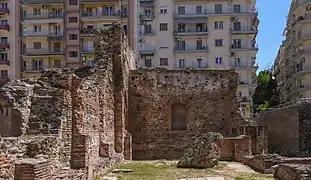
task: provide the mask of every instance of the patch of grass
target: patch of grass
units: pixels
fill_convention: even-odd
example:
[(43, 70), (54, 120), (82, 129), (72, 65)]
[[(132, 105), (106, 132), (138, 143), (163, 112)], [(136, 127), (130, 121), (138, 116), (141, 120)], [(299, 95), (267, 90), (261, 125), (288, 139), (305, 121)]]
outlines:
[(172, 163), (152, 162), (151, 162), (138, 161), (130, 163), (121, 165), (117, 168), (126, 169), (130, 169), (134, 171), (130, 173), (124, 173), (119, 174), (118, 178), (121, 180), (172, 180), (182, 178), (189, 178), (213, 176), (215, 174), (209, 169), (194, 169), (178, 168), (176, 167), (176, 163)]
[(269, 174), (259, 174), (255, 173), (257, 174), (249, 173), (239, 173), (235, 175), (238, 177), (235, 177), (235, 180), (274, 180), (272, 173), (271, 175)]

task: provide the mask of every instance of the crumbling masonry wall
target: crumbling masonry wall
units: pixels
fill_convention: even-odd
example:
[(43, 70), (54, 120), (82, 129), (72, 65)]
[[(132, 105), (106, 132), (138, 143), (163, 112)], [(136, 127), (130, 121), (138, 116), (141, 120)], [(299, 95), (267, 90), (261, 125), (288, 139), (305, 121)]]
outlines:
[(236, 100), (237, 76), (236, 72), (232, 71), (183, 70), (169, 70), (158, 68), (153, 69), (140, 69), (131, 72), (129, 94), (129, 130), (133, 137), (133, 159), (172, 159), (179, 158), (185, 147), (192, 141), (196, 134), (207, 132), (219, 132), (224, 135), (230, 134), (230, 130), (234, 127), (240, 124), (240, 114), (238, 114), (238, 104)]
[(4, 154), (11, 162), (4, 179), (13, 179), (13, 172), (15, 164), (16, 179), (22, 178), (23, 171), (30, 171), (35, 175), (40, 171), (48, 177), (52, 176), (57, 179), (93, 179), (95, 175), (123, 160), (125, 154), (126, 159), (131, 159), (131, 135), (125, 129), (127, 118), (127, 102), (129, 71), (135, 68), (134, 54), (128, 46), (121, 26), (113, 25), (110, 29), (97, 32), (94, 40), (96, 55), (96, 67), (82, 66), (74, 70), (66, 69), (56, 69), (44, 70), (40, 78), (34, 79), (11, 81), (2, 88), (0, 94), (1, 126), (0, 133), (3, 137), (0, 142), (1, 148), (0, 154)]
[(258, 122), (260, 125), (267, 126), (268, 130), (268, 144), (269, 152), (273, 153), (277, 153), (284, 156), (310, 156), (311, 140), (310, 141), (311, 133), (311, 104), (309, 100), (301, 100), (299, 101), (292, 102), (289, 104), (285, 104), (278, 107), (272, 108), (265, 111), (261, 113)]

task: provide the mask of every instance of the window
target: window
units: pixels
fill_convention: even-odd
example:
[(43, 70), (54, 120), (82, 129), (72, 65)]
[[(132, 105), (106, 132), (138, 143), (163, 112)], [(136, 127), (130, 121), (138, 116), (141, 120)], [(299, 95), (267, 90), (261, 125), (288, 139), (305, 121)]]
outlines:
[(215, 4), (215, 13), (218, 14), (222, 14), (222, 4)]
[(92, 60), (87, 60), (87, 66), (94, 66), (95, 64), (94, 60), (90, 59)]
[(38, 60), (39, 59), (33, 59), (32, 62), (32, 70), (37, 70), (35, 71), (40, 70), (44, 69), (43, 68), (43, 60), (42, 59)]
[(236, 66), (240, 66), (240, 58), (234, 58), (234, 65)]
[(241, 39), (233, 39), (233, 47), (231, 48), (241, 48)]
[(223, 29), (223, 21), (215, 21), (214, 24), (214, 29)]
[(23, 71), (26, 71), (27, 69), (27, 61), (23, 61)]
[(61, 64), (61, 60), (54, 60), (54, 68), (61, 68), (63, 66)]
[(1, 43), (8, 43), (8, 37), (1, 37), (0, 39)]
[(77, 23), (78, 22), (78, 18), (76, 17), (69, 17), (69, 23)]
[(144, 25), (144, 34), (152, 34), (152, 25), (150, 24), (146, 24), (148, 25)]
[(181, 23), (180, 24), (179, 22), (177, 31), (180, 32), (185, 32), (185, 24)]
[(198, 39), (196, 42), (196, 46), (197, 50), (202, 50), (203, 48), (203, 44), (202, 39)]
[(123, 29), (125, 33), (126, 36), (127, 34), (127, 29), (128, 31), (127, 25), (123, 25)]
[(233, 26), (234, 31), (241, 31), (241, 22), (235, 22), (234, 21)]
[(78, 52), (76, 51), (69, 51), (69, 57), (78, 57)]
[(8, 3), (1, 3), (0, 6), (0, 8), (4, 8), (7, 9), (8, 7)]
[(41, 15), (41, 8), (34, 8), (33, 11), (33, 15)]
[(184, 15), (185, 13), (185, 6), (178, 6), (178, 14), (180, 15)]
[(185, 60), (183, 59), (179, 59), (179, 66), (180, 68), (184, 68), (185, 66)]
[(168, 58), (160, 58), (160, 66), (167, 66), (168, 64)]
[(197, 58), (198, 66), (198, 68), (202, 68), (202, 58)]
[(8, 25), (8, 20), (6, 19), (1, 19), (0, 22), (1, 25)]
[(186, 41), (184, 40), (177, 40), (176, 43), (176, 50), (185, 50), (186, 48), (185, 49), (186, 45)]
[(69, 34), (69, 40), (77, 40), (78, 39), (78, 35), (76, 34)]
[(41, 32), (41, 25), (34, 25), (33, 28), (33, 32)]
[(160, 13), (163, 14), (167, 14), (168, 13), (167, 8), (160, 8)]
[(171, 130), (173, 130), (182, 131), (187, 130), (187, 115), (186, 106), (182, 103), (176, 103), (172, 105), (171, 110)]
[(8, 70), (1, 70), (1, 78), (8, 78)]
[(33, 48), (36, 49), (41, 49), (41, 42), (33, 42)]
[(4, 52), (1, 52), (0, 55), (0, 60), (2, 60), (7, 61), (8, 59), (8, 54)]
[(77, 5), (78, 4), (78, 0), (69, 0), (69, 5)]
[(160, 23), (160, 31), (167, 31), (168, 29), (168, 24), (166, 23)]
[(215, 46), (218, 47), (223, 46), (223, 40), (221, 39), (215, 39)]
[(202, 14), (202, 6), (196, 6), (196, 14)]
[(145, 59), (145, 67), (152, 67), (152, 60), (150, 59)]
[(219, 57), (215, 58), (216, 65), (217, 64), (222, 64), (222, 58), (220, 57)]
[(234, 13), (241, 13), (241, 5), (239, 4), (235, 4), (234, 3), (233, 8)]

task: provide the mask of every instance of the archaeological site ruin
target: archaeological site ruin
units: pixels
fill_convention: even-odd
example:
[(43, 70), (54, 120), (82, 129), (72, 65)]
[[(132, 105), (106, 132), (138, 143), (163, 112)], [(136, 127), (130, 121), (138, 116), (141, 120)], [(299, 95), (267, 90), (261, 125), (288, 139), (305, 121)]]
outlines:
[[(278, 180), (291, 180), (286, 177), (311, 177), (307, 175), (311, 168), (307, 165), (301, 166), (296, 164), (307, 164), (311, 162), (310, 158), (291, 158), (287, 156), (293, 153), (297, 156), (305, 154), (310, 145), (308, 140), (310, 129), (308, 123), (309, 106), (305, 104), (290, 110), (277, 109), (278, 113), (272, 118), (268, 111), (257, 124), (250, 124), (244, 119), (239, 111), (239, 104), (236, 93), (237, 85), (237, 73), (233, 70), (170, 70), (163, 68), (140, 68), (136, 67), (135, 55), (129, 47), (121, 26), (116, 24), (106, 30), (100, 30), (95, 33), (94, 41), (96, 56), (95, 66), (84, 66), (74, 69), (51, 69), (43, 70), (40, 78), (27, 79), (11, 81), (1, 88), (0, 95), (0, 108), (1, 112), (0, 121), (0, 179), (37, 180), (45, 179), (66, 180), (92, 180), (99, 174), (107, 172), (124, 160), (180, 159), (185, 149), (193, 142), (198, 135), (211, 132), (219, 133), (224, 137), (219, 156), (221, 160), (241, 162), (262, 173), (270, 173), (272, 167)], [(295, 121), (287, 124), (291, 126), (295, 124), (295, 129), (291, 130), (277, 126), (281, 124), (281, 117), (288, 116)], [(271, 154), (271, 146), (281, 155)]]

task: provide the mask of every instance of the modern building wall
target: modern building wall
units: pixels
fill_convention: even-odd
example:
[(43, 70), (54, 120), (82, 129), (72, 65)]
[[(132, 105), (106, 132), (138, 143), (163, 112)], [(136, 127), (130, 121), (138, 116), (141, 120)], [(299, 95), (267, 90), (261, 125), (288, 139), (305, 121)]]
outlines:
[(93, 0), (53, 0), (48, 2), (40, 0), (24, 0), (22, 7), (24, 12), (23, 29), (23, 44), (22, 49), (23, 73), (23, 77), (29, 77), (38, 76), (43, 68), (63, 67), (74, 68), (82, 64), (93, 65), (95, 56), (94, 51), (92, 32), (97, 29), (110, 27), (113, 22), (122, 24), (125, 30), (128, 34), (129, 44), (134, 48), (133, 37), (135, 37), (135, 26), (131, 24), (136, 22), (136, 16), (134, 15), (135, 7), (137, 4), (136, 0), (105, 1)]
[(184, 68), (205, 69), (219, 70), (235, 68), (239, 75), (239, 84), (238, 92), (241, 98), (243, 109), (249, 118), (252, 102), (252, 94), (256, 86), (256, 79), (255, 74), (258, 67), (256, 64), (256, 55), (258, 48), (256, 43), (257, 27), (259, 22), (257, 18), (257, 12), (255, 6), (256, 1), (236, 0), (230, 1), (210, 1), (196, 0), (198, 1), (176, 0), (171, 1), (163, 0), (158, 0), (154, 1), (146, 0), (141, 0), (140, 3), (138, 27), (139, 35), (137, 39), (137, 50), (138, 66), (149, 67), (164, 67), (170, 69), (180, 69)]
[(6, 82), (11, 79), (12, 80), (20, 78), (20, 52), (19, 48), (20, 44), (20, 5), (19, 1), (7, 0), (0, 2), (0, 47), (0, 85)]
[[(281, 94), (285, 97), (283, 102), (296, 100), (302, 98), (311, 98), (311, 63), (309, 60), (311, 57), (311, 35), (310, 31), (311, 25), (311, 0), (293, 0), (289, 11), (287, 21), (287, 25), (285, 30), (285, 34), (286, 38), (284, 42), (284, 51), (283, 58), (285, 62), (285, 68), (279, 69), (284, 72), (280, 74), (285, 76), (285, 82), (281, 91)], [(281, 79), (278, 76), (277, 79)]]

